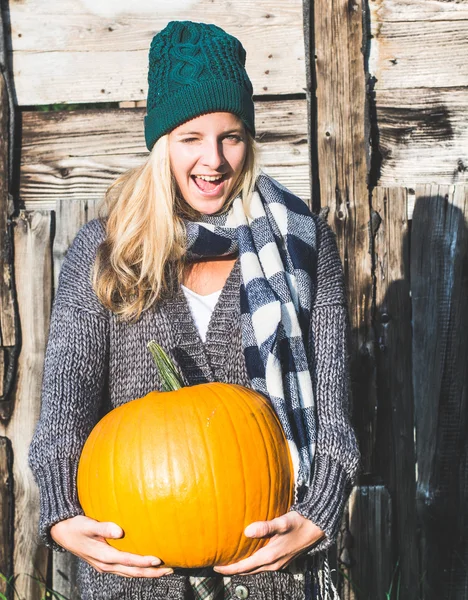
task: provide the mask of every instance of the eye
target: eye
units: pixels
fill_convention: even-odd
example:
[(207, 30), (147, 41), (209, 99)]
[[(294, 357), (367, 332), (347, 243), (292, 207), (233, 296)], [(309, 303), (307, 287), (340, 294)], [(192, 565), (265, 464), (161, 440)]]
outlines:
[(188, 137), (190, 138), (185, 138), (181, 140), (183, 144), (184, 143), (192, 143), (196, 141), (197, 141), (198, 138), (192, 137)]
[(239, 135), (234, 134), (230, 134), (226, 136), (225, 139), (228, 139), (232, 141), (238, 142), (242, 142), (243, 140), (243, 138)]

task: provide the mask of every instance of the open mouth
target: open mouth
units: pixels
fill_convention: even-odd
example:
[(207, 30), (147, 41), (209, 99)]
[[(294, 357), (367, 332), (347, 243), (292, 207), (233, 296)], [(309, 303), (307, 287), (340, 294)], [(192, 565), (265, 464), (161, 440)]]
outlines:
[(226, 174), (216, 176), (203, 176), (191, 175), (191, 177), (197, 187), (202, 193), (207, 194), (213, 195), (219, 192), (224, 187), (224, 183), (227, 178)]

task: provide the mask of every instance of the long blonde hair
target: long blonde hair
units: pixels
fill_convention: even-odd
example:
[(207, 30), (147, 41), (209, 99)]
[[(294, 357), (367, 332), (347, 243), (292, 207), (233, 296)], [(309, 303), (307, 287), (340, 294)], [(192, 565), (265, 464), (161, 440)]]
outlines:
[[(158, 139), (145, 163), (121, 175), (107, 190), (104, 208), (100, 216), (106, 220), (106, 238), (98, 249), (93, 275), (93, 287), (102, 304), (123, 320), (136, 322), (142, 313), (160, 299), (170, 294), (181, 280), (186, 257), (186, 238), (183, 218), (196, 219), (198, 215), (187, 203), (178, 197), (175, 181), (170, 168), (168, 134)], [(246, 215), (249, 211), (249, 205), (259, 171), (257, 146), (252, 136), (246, 131), (247, 150), (243, 170), (223, 208), (223, 212), (228, 211), (234, 199), (241, 193)]]

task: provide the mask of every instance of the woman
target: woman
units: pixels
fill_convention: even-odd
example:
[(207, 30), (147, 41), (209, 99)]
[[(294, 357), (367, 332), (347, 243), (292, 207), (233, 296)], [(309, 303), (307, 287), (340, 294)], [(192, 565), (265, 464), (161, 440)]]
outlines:
[[(42, 412), (30, 450), (30, 462), (41, 492), (41, 539), (54, 549), (67, 549), (81, 558), (79, 576), (82, 599), (213, 598), (217, 597), (328, 598), (332, 591), (322, 553), (336, 538), (343, 506), (358, 465), (358, 453), (347, 413), (347, 313), (341, 266), (334, 238), (329, 228), (289, 191), (258, 170), (254, 140), (255, 130), (251, 83), (245, 71), (245, 52), (239, 41), (213, 25), (173, 21), (153, 39), (150, 51), (149, 86), (145, 135), (150, 155), (145, 165), (122, 176), (107, 193), (107, 217), (91, 221), (80, 230), (63, 264), (53, 309), (44, 370)], [(76, 469), (83, 444), (102, 412), (162, 387), (146, 345), (153, 338), (173, 356), (188, 385), (209, 381), (235, 382), (266, 394), (277, 412), (291, 448), (296, 476), (296, 501), (288, 513), (272, 521), (248, 525), (245, 535), (270, 538), (268, 545), (243, 561), (200, 573), (173, 572), (156, 557), (131, 555), (112, 548), (105, 540), (125, 535), (117, 523), (100, 523), (84, 516), (76, 494)]]

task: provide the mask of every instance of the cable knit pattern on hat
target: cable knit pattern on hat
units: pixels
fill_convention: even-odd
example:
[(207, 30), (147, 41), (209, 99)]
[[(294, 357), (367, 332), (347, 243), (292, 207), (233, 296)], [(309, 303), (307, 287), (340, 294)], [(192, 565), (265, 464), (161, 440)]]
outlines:
[[(76, 472), (81, 451), (87, 437), (102, 413), (162, 386), (146, 344), (151, 339), (158, 341), (176, 362), (188, 385), (208, 381), (226, 381), (251, 387), (244, 359), (240, 326), (240, 274), (239, 263), (234, 267), (224, 287), (210, 323), (205, 344), (201, 341), (182, 290), (173, 298), (160, 303), (148, 311), (134, 324), (120, 322), (101, 305), (93, 290), (90, 277), (97, 249), (106, 234), (101, 220), (92, 220), (80, 230), (65, 258), (53, 307), (44, 368), (41, 414), (30, 449), (30, 463), (39, 487), (41, 499), (40, 536), (44, 543), (59, 550), (50, 537), (50, 527), (56, 522), (83, 513), (77, 497)], [(317, 269), (312, 308), (308, 351), (317, 409), (318, 435), (312, 484), (305, 498), (293, 508), (325, 530), (326, 538), (310, 551), (311, 558), (332, 544), (336, 536), (345, 500), (358, 467), (358, 451), (348, 416), (348, 361), (347, 350), (348, 320), (341, 265), (333, 233), (321, 219), (314, 215), (317, 228)], [(84, 561), (80, 561), (79, 576), (82, 600), (137, 600), (166, 598), (181, 600), (190, 588), (188, 575), (176, 574), (154, 580), (128, 579), (109, 574), (100, 574)], [(289, 597), (293, 600), (304, 598), (304, 591), (290, 572), (280, 571), (232, 579), (248, 586), (252, 597), (268, 599)]]
[(152, 39), (149, 55), (147, 112), (145, 123), (145, 136), (148, 149), (152, 148), (157, 139), (188, 120), (210, 112), (230, 112), (239, 116), (251, 133), (255, 137), (253, 93), (252, 85), (245, 69), (246, 53), (240, 41), (215, 25), (188, 21), (172, 21)]

